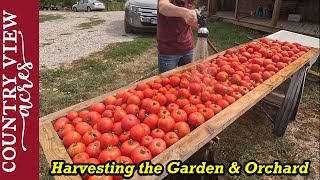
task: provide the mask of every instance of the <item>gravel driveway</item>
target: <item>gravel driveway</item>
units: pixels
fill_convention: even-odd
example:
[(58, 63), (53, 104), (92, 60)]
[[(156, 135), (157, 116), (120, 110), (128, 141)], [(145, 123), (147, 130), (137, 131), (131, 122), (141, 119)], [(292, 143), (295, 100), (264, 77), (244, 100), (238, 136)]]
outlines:
[[(117, 42), (130, 41), (134, 39), (134, 35), (124, 33), (124, 11), (110, 12), (64, 12), (40, 11), (40, 15), (62, 15), (64, 19), (59, 19), (40, 23), (40, 65), (41, 69), (46, 68), (50, 69), (59, 67), (62, 64), (70, 63), (75, 60), (85, 57), (94, 52), (102, 50), (107, 44)], [(106, 21), (89, 29), (81, 29), (78, 24), (90, 22), (90, 18), (96, 18)]]

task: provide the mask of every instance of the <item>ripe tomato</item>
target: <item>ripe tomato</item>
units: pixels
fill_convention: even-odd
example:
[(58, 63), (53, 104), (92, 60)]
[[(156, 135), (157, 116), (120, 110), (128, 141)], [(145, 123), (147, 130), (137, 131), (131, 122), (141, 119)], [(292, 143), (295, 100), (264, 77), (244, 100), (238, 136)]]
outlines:
[(167, 148), (166, 143), (163, 139), (157, 138), (156, 138), (152, 140), (148, 147), (148, 148), (150, 151), (152, 155), (152, 157), (155, 157), (162, 152)]
[(96, 158), (88, 158), (87, 160), (87, 164), (96, 164), (94, 165), (100, 164), (99, 160)]
[(73, 143), (68, 147), (67, 151), (70, 157), (73, 158), (74, 158), (74, 156), (80, 153), (85, 152), (86, 148), (86, 146), (81, 142), (75, 142)]
[(116, 101), (116, 97), (112, 96), (107, 96), (105, 100), (105, 105), (114, 105)]
[(144, 146), (140, 146), (138, 147), (131, 153), (131, 157), (130, 158), (134, 164), (138, 164), (143, 161), (147, 160), (151, 160), (152, 159), (152, 155), (150, 151), (145, 147)]
[(87, 146), (86, 150), (86, 154), (87, 152), (89, 156), (93, 158), (98, 158), (99, 155), (102, 150), (101, 151), (100, 141), (96, 141), (91, 143)]
[(72, 144), (76, 142), (80, 142), (82, 137), (81, 136), (78, 132), (74, 131), (70, 131), (72, 132), (69, 132), (65, 135), (63, 139), (63, 143), (65, 147), (69, 147)]
[(203, 109), (199, 109), (199, 111), (203, 116), (205, 120), (205, 121), (213, 117), (214, 115), (214, 111), (212, 109), (208, 108), (201, 108)]
[(145, 89), (149, 88), (149, 85), (145, 84), (147, 83), (143, 83), (139, 82), (141, 83), (137, 83), (136, 88), (136, 90), (144, 91)]
[(133, 126), (138, 124), (140, 123), (139, 119), (135, 116), (131, 114), (128, 115), (127, 115), (121, 120), (121, 124), (123, 129), (129, 131)]
[(241, 76), (237, 74), (233, 74), (231, 77), (230, 82), (234, 84), (239, 85), (241, 80), (242, 80)]
[(144, 120), (143, 123), (144, 123), (150, 127), (150, 129), (155, 129), (157, 127), (158, 121), (159, 120), (158, 116), (154, 114), (152, 114), (148, 115)]
[(88, 113), (90, 112), (87, 110), (83, 110), (79, 112), (78, 116), (81, 118), (82, 118)]
[(107, 149), (102, 150), (100, 154), (99, 155), (98, 160), (103, 164), (107, 162), (108, 161), (115, 160), (122, 155), (121, 154), (121, 153), (119, 148), (115, 146), (110, 146), (106, 148)]
[(90, 180), (113, 180), (112, 176), (100, 175), (94, 175), (92, 176), (91, 176), (87, 179)]
[(157, 128), (153, 130), (152, 131), (150, 135), (152, 138), (163, 138), (165, 134), (166, 133), (162, 130), (158, 128)]
[(113, 105), (107, 105), (106, 108), (106, 110), (111, 110), (113, 114), (114, 112), (115, 111), (117, 106)]
[(250, 76), (250, 78), (256, 82), (262, 82), (262, 77), (260, 73), (252, 73)]
[(179, 122), (183, 121), (186, 122), (187, 120), (188, 115), (187, 114), (184, 110), (180, 109), (176, 109), (178, 110), (174, 110), (171, 114), (171, 117), (176, 121), (174, 122)]
[(118, 157), (116, 160), (115, 160), (117, 164), (124, 164), (124, 165), (128, 164), (132, 164), (133, 163), (131, 159), (129, 157), (123, 156)]
[(180, 139), (184, 137), (185, 136), (190, 133), (190, 129), (189, 125), (185, 122), (180, 122), (176, 123), (174, 127), (174, 131), (178, 136)]
[(102, 149), (104, 149), (108, 147), (109, 146), (114, 146), (118, 145), (119, 141), (118, 135), (117, 137), (115, 134), (109, 133), (105, 133), (101, 135), (100, 138), (100, 140), (99, 138), (101, 144), (100, 144)]
[(140, 103), (141, 101), (139, 97), (135, 95), (132, 95), (128, 97), (127, 102), (128, 106), (130, 104), (135, 104), (136, 105)]
[(114, 116), (114, 121), (116, 122), (120, 122), (127, 114), (127, 112), (123, 110), (122, 110), (118, 109), (120, 110), (115, 110), (114, 113), (113, 118)]
[(89, 109), (91, 111), (96, 112), (100, 114), (103, 113), (104, 109), (105, 111), (105, 105), (102, 103), (95, 103), (91, 105)]
[(219, 105), (215, 104), (212, 104), (209, 108), (213, 110), (215, 115), (216, 114), (217, 114), (222, 111), (222, 109)]
[(112, 118), (113, 114), (111, 110), (106, 110), (100, 115), (103, 117)]
[(132, 152), (138, 147), (140, 146), (139, 142), (135, 141), (131, 139), (129, 140), (128, 140), (121, 144), (120, 151), (121, 151), (121, 155), (130, 157)]
[(167, 103), (172, 103), (176, 102), (177, 98), (174, 94), (170, 93), (166, 93), (165, 96), (167, 100)]
[(188, 115), (189, 115), (194, 112), (197, 112), (198, 110), (198, 109), (195, 105), (191, 104), (188, 104), (184, 106), (183, 109), (187, 114)]
[(216, 84), (215, 87), (215, 93), (217, 93), (223, 95), (229, 93), (229, 88), (228, 90), (227, 86), (220, 84)]
[(89, 158), (89, 155), (87, 153), (83, 152), (79, 153), (78, 154), (74, 156), (73, 160), (72, 160), (74, 164), (81, 164), (86, 163)]
[(210, 101), (212, 101), (216, 103), (218, 100), (223, 99), (222, 95), (220, 94), (211, 94), (210, 97)]
[(140, 144), (141, 142), (141, 146), (143, 146), (148, 147), (148, 146), (151, 142), (153, 139), (151, 136), (144, 136), (141, 140)]
[(159, 102), (155, 101), (156, 100), (153, 100), (149, 101), (145, 108), (148, 114), (157, 114), (160, 110), (160, 106)]
[(88, 131), (83, 135), (82, 140), (82, 142), (87, 146), (91, 143), (95, 141), (99, 140), (100, 136), (101, 138), (101, 134), (98, 130), (92, 129)]
[(61, 138), (59, 139), (63, 139), (64, 136), (69, 132), (75, 131), (74, 130), (74, 126), (70, 124), (64, 124), (58, 131), (58, 133), (57, 131), (59, 137)]
[(217, 80), (223, 82), (227, 80), (229, 75), (228, 74), (227, 72), (222, 71), (218, 73), (217, 72), (216, 78)]
[(74, 119), (78, 117), (78, 112), (74, 111), (69, 111), (67, 115), (67, 118), (72, 121)]
[(237, 93), (238, 91), (242, 96), (248, 93), (249, 91), (249, 89), (247, 87), (241, 86), (237, 89)]
[(176, 102), (176, 103), (179, 107), (181, 110), (185, 105), (190, 104), (189, 100), (183, 97), (180, 97)]
[(236, 100), (233, 96), (225, 95), (224, 97), (224, 101), (225, 100), (230, 104), (234, 103)]
[(158, 102), (159, 102), (160, 106), (163, 106), (167, 101), (167, 99), (163, 94), (159, 93), (155, 93), (152, 98), (154, 100)]
[(103, 117), (105, 118), (101, 118), (101, 119), (97, 124), (97, 130), (101, 132), (101, 133), (105, 133), (111, 130), (113, 126), (113, 121), (109, 118)]
[[(95, 124), (101, 120), (101, 116), (98, 112), (94, 111), (91, 111), (83, 117), (83, 121), (86, 122), (93, 127)], [(101, 112), (102, 113), (104, 110)]]
[(170, 116), (161, 116), (163, 117), (159, 118), (158, 123), (158, 128), (162, 129), (165, 132), (169, 132), (173, 130), (175, 124), (175, 120)]
[(180, 89), (179, 89), (178, 93), (178, 97), (182, 97), (187, 98), (191, 95), (190, 94), (189, 90), (185, 89), (187, 88), (182, 88)]
[(229, 107), (229, 102), (223, 99), (222, 99), (218, 101), (217, 104), (218, 105), (223, 109), (225, 109), (228, 105)]
[(164, 108), (163, 110), (162, 108), (158, 114), (157, 113), (158, 117), (166, 116), (170, 115), (170, 112)]
[(129, 104), (125, 109), (125, 110), (127, 114), (138, 115), (139, 111), (139, 107), (135, 104)]
[(272, 75), (269, 73), (271, 72), (265, 71), (262, 73), (262, 79), (265, 80), (269, 79)]
[(230, 95), (236, 99), (236, 100), (242, 97), (242, 96), (239, 92), (235, 91), (230, 94)]
[(174, 87), (178, 86), (180, 82), (180, 78), (177, 76), (172, 76), (168, 79), (170, 80), (170, 84), (173, 88)]
[(197, 109), (201, 109), (206, 107), (202, 104), (198, 104), (196, 105)]
[(136, 124), (138, 125), (134, 125), (130, 130), (130, 136), (133, 140), (140, 141), (141, 139), (145, 134), (145, 130), (143, 126), (140, 125), (142, 124)]
[(190, 93), (194, 95), (198, 95), (202, 90), (202, 88), (199, 83), (190, 83), (189, 90), (190, 88)]
[(197, 95), (192, 95), (189, 97), (189, 101), (190, 103), (195, 105), (200, 104), (202, 103), (200, 97)]
[(164, 140), (167, 146), (168, 147), (169, 147), (175, 143), (179, 141), (179, 139), (178, 135), (174, 132), (169, 132), (164, 136)]
[(119, 137), (119, 142), (122, 143), (130, 139), (131, 138), (130, 133), (130, 131), (123, 131), (122, 135), (121, 133)]
[(77, 124), (75, 128), (76, 133), (77, 132), (82, 136), (88, 131), (93, 128), (89, 125), (89, 124), (85, 122), (80, 122), (82, 123)]
[(179, 109), (179, 106), (175, 103), (171, 103), (167, 106), (166, 110), (167, 109), (170, 113), (177, 109)]
[(199, 126), (205, 122), (204, 116), (200, 113), (198, 112), (193, 112), (195, 113), (191, 113), (188, 118), (188, 121), (191, 127), (194, 128), (198, 127)]
[(60, 131), (58, 130), (65, 124), (69, 124), (70, 122), (70, 120), (68, 118), (64, 117), (62, 118), (61, 118), (57, 120), (56, 121), (54, 124), (54, 128), (56, 131)]
[(76, 118), (72, 120), (72, 125), (75, 127), (78, 123), (83, 122), (83, 119), (79, 117)]
[(120, 135), (124, 130), (123, 131), (121, 122), (116, 122), (118, 123), (114, 123), (112, 127), (112, 130), (111, 130), (115, 135), (120, 136)]
[(255, 72), (259, 72), (263, 70), (261, 66), (257, 64), (252, 64), (250, 68), (250, 72), (254, 73)]

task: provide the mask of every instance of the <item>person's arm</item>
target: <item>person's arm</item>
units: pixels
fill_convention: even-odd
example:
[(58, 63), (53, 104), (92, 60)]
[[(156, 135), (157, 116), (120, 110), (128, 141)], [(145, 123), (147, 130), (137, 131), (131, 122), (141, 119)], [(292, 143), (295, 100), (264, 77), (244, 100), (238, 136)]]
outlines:
[(175, 6), (174, 4), (170, 3), (170, 0), (159, 0), (159, 12), (165, 16), (174, 17), (183, 17), (187, 24), (193, 27), (198, 27), (197, 16), (197, 14), (195, 10), (190, 10), (186, 8), (182, 7)]

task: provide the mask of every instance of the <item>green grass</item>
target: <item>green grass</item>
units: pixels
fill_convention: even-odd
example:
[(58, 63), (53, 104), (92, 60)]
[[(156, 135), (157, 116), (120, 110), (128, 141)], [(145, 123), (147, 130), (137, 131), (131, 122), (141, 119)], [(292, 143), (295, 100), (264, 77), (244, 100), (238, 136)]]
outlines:
[(80, 29), (90, 29), (101, 24), (105, 22), (106, 21), (101, 19), (95, 18), (89, 18), (89, 22), (87, 22), (79, 24)]
[(105, 3), (106, 9), (106, 11), (123, 11), (124, 9), (124, 4), (120, 2), (107, 2), (109, 3)]
[(42, 23), (47, 21), (51, 21), (65, 18), (61, 15), (40, 15), (39, 18), (39, 22)]

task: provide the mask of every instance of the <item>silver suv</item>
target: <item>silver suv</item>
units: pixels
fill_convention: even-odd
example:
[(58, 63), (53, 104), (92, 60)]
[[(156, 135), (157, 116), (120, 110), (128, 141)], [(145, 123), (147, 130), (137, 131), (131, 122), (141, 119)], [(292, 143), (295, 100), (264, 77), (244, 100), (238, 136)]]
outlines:
[(156, 31), (157, 27), (157, 10), (158, 0), (127, 0), (125, 4), (125, 19), (124, 17), (125, 32), (128, 33), (132, 32), (132, 30), (133, 30)]

